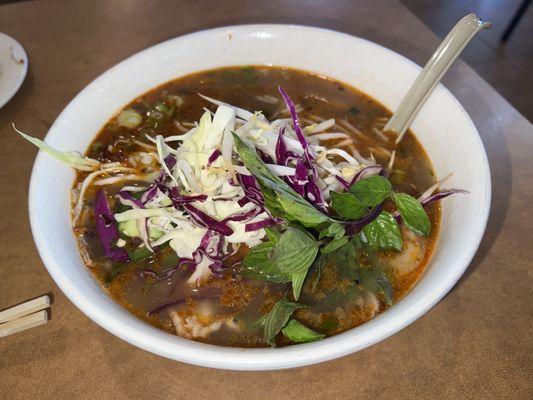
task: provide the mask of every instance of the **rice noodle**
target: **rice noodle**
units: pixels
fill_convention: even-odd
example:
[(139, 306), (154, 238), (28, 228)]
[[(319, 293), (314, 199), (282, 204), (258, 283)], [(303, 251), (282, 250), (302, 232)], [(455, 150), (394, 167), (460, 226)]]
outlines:
[(388, 168), (389, 172), (392, 171), (393, 166), (394, 164), (396, 153), (396, 151), (393, 151), (388, 164)]
[(418, 197), (419, 202), (424, 200), (433, 194), (439, 187), (441, 185), (450, 178), (453, 174), (454, 173), (449, 173), (449, 174), (445, 176), (445, 177), (438, 181), (430, 187), (423, 193)]
[[(350, 139), (351, 138), (349, 134), (337, 132), (335, 133), (319, 133), (312, 136), (311, 137), (311, 138), (315, 138), (319, 140), (324, 140), (345, 139)], [(352, 142), (353, 144), (353, 139)]]
[[(309, 126), (305, 128), (306, 133), (313, 134), (320, 133), (318, 132), (323, 132), (332, 128), (335, 124), (335, 119), (329, 119), (318, 123), (313, 126)], [(315, 123), (315, 121), (311, 120), (311, 122)]]
[(136, 139), (134, 139), (131, 141), (139, 146), (149, 150), (156, 151), (156, 146), (154, 146)]
[(279, 99), (273, 96), (266, 94), (262, 95), (259, 95), (255, 96), (255, 98), (263, 102), (270, 104), (275, 104), (279, 103)]
[(340, 142), (335, 145), (338, 147), (345, 147), (350, 145), (354, 143), (355, 142), (351, 139), (347, 139), (345, 140)]
[(121, 191), (132, 192), (139, 192), (144, 191), (148, 189), (148, 187), (129, 186), (128, 186), (125, 186), (121, 188)]
[(72, 215), (73, 225), (76, 225), (80, 215), (83, 206), (85, 193), (92, 181), (98, 176), (107, 172), (105, 171), (99, 170), (91, 173), (83, 180), (79, 190), (77, 200), (76, 198), (76, 203), (73, 209)]
[(388, 138), (382, 131), (375, 127), (372, 127), (373, 132), (382, 140), (384, 141), (388, 141)]
[(379, 146), (377, 147), (369, 147), (369, 150), (374, 153), (383, 155), (383, 156), (387, 157), (391, 157), (392, 153), (388, 150), (383, 147)]
[(135, 174), (131, 174), (111, 177), (98, 180), (93, 182), (93, 186), (102, 186), (114, 184), (121, 181), (143, 181), (150, 182), (154, 177), (154, 173), (142, 175)]
[(98, 176), (104, 174), (111, 174), (114, 172), (120, 173), (121, 172), (130, 171), (133, 169), (126, 167), (118, 166), (117, 163), (108, 163), (102, 165), (102, 169), (89, 173), (82, 182), (75, 205), (73, 209), (72, 215), (73, 225), (76, 225), (83, 207), (85, 193), (91, 184), (91, 183), (95, 185), (99, 181), (93, 182), (93, 180)]
[(174, 121), (174, 125), (181, 131), (185, 133), (185, 132), (189, 131), (189, 128), (188, 128), (183, 125), (178, 121)]
[(359, 130), (345, 119), (340, 119), (336, 122), (335, 126), (337, 126), (337, 127), (345, 132), (354, 134), (364, 139), (368, 139), (368, 137)]
[(349, 163), (354, 165), (358, 165), (359, 164), (357, 160), (345, 151), (341, 149), (334, 148), (332, 149), (326, 150), (327, 155), (332, 154), (337, 155), (345, 159)]
[(309, 117), (309, 118), (317, 122), (321, 122), (325, 121), (325, 118), (318, 116), (314, 114), (310, 114)]

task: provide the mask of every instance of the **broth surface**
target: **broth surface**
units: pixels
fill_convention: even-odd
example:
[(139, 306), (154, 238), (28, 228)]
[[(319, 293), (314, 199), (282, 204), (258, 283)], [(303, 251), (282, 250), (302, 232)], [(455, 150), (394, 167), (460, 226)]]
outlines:
[[(343, 83), (294, 69), (250, 66), (226, 68), (201, 72), (180, 78), (156, 88), (126, 106), (148, 116), (141, 126), (131, 129), (119, 126), (115, 117), (109, 121), (98, 134), (86, 154), (102, 161), (123, 161), (142, 148), (139, 142), (148, 143), (145, 135), (180, 135), (200, 118), (205, 108), (213, 109), (213, 105), (201, 98), (198, 93), (250, 110), (262, 111), (269, 120), (289, 116), (277, 89), (280, 84), (297, 104), (302, 125), (310, 125), (322, 119), (335, 118), (340, 129), (351, 135), (360, 154), (365, 157), (374, 156), (378, 164), (387, 165), (393, 151), (397, 153), (390, 179), (395, 189), (417, 197), (435, 182), (434, 172), (427, 155), (412, 133), (408, 133), (397, 148), (393, 140), (383, 141), (376, 132), (392, 114), (375, 100)], [(239, 264), (229, 268), (227, 273), (211, 277), (204, 286), (191, 288), (186, 282), (192, 271), (181, 266), (167, 279), (156, 280), (142, 275), (142, 270), (165, 271), (178, 265), (178, 255), (168, 246), (151, 256), (123, 265), (105, 259), (96, 232), (93, 211), (95, 187), (86, 192), (84, 210), (78, 223), (74, 228), (84, 260), (95, 277), (115, 300), (141, 319), (161, 329), (186, 337), (191, 336), (189, 331), (176, 331), (175, 319), (193, 321), (208, 333), (194, 339), (220, 345), (251, 347), (266, 346), (258, 320), (284, 295), (290, 295), (290, 285), (245, 279), (241, 276)], [(387, 306), (381, 298), (361, 288), (344, 263), (329, 263), (319, 272), (315, 269), (310, 270), (300, 300), (310, 306), (293, 313), (297, 319), (312, 329), (330, 336), (359, 325), (385, 310)], [(388, 253), (364, 256), (386, 267), (392, 280), (394, 302), (406, 294), (417, 280), (429, 260), (438, 232), (440, 209), (437, 203), (426, 208), (433, 229), (429, 238), (420, 238), (403, 228), (404, 249), (400, 254)], [(122, 183), (106, 187), (110, 202), (125, 184), (138, 185), (136, 181)], [(224, 261), (227, 266), (233, 265), (248, 251), (242, 246), (238, 253)], [(74, 185), (75, 192), (87, 174), (80, 172)], [(282, 335), (278, 335), (277, 345), (291, 344)], [(157, 312), (147, 313), (162, 304), (170, 304)], [(110, 204), (115, 211), (119, 204)]]

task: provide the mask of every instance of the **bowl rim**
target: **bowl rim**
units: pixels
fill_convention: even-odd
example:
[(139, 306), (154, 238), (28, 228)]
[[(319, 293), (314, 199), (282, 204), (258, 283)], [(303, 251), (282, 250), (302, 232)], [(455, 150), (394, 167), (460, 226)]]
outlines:
[[(485, 171), (484, 176), (486, 202), (478, 224), (476, 234), (467, 250), (462, 253), (461, 268), (457, 269), (455, 274), (435, 288), (434, 293), (427, 293), (410, 306), (408, 310), (402, 310), (393, 318), (388, 317), (385, 328), (380, 322), (386, 312), (360, 326), (320, 341), (279, 348), (246, 348), (226, 347), (196, 342), (167, 334), (175, 339), (176, 346), (172, 349), (163, 350), (169, 343), (160, 337), (151, 337), (149, 329), (145, 332), (114, 321), (108, 311), (93, 307), (62, 272), (62, 268), (47, 248), (47, 238), (41, 234), (36, 211), (38, 206), (37, 195), (38, 188), (36, 179), (38, 166), (45, 156), (42, 151), (38, 153), (32, 171), (29, 190), (29, 206), (31, 229), (39, 254), (51, 276), (62, 291), (85, 315), (111, 333), (138, 347), (165, 357), (196, 365), (215, 368), (237, 370), (269, 370), (290, 368), (313, 364), (339, 358), (372, 345), (398, 332), (423, 315), (447, 294), (467, 269), (478, 248), (484, 233), (489, 216), (491, 197), (491, 177), (487, 155), (477, 129), (466, 111), (450, 91), (440, 84), (439, 88), (454, 101), (470, 126), (480, 151), (481, 159)], [(300, 32), (310, 30), (319, 31), (325, 34), (359, 40), (401, 59), (420, 71), (420, 66), (403, 56), (383, 46), (359, 37), (328, 29), (302, 25), (286, 24), (246, 24), (220, 27), (198, 31), (164, 41), (134, 54), (105, 71), (90, 83), (71, 100), (50, 128), (45, 139), (50, 135), (57, 123), (71, 110), (78, 99), (97, 86), (98, 82), (123, 64), (132, 62), (159, 47), (164, 47), (175, 41), (183, 41), (195, 37), (233, 30), (295, 30)], [(372, 337), (365, 333), (372, 330)]]

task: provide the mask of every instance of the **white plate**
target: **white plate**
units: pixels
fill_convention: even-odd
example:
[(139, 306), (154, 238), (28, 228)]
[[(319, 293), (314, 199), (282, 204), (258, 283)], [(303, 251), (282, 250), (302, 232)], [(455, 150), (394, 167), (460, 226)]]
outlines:
[(0, 108), (2, 108), (16, 93), (22, 84), (26, 76), (28, 67), (28, 59), (24, 48), (14, 39), (6, 34), (0, 33)]
[[(82, 262), (71, 228), (68, 195), (74, 176), (73, 172), (44, 154), (39, 154), (34, 165), (30, 187), (29, 207), (32, 230), (37, 247), (48, 270), (60, 288), (78, 308), (94, 321), (112, 333), (136, 346), (171, 359), (208, 367), (245, 370), (280, 369), (318, 363), (355, 352), (380, 341), (400, 330), (424, 314), (450, 290), (466, 269), (478, 247), (484, 231), (490, 206), (490, 175), (486, 155), (475, 127), (466, 112), (448, 90), (439, 84), (414, 122), (412, 128), (426, 150), (439, 177), (454, 173), (447, 185), (468, 190), (470, 195), (450, 197), (442, 205), (442, 224), (434, 255), (422, 278), (407, 296), (378, 317), (356, 328), (321, 341), (275, 349), (247, 349), (222, 347), (190, 341), (161, 331), (141, 321), (112, 300), (99, 286)], [(53, 124), (46, 138), (51, 145), (66, 150), (84, 151), (104, 123), (117, 111), (136, 97), (160, 84), (192, 72), (224, 66), (258, 64), (296, 67), (338, 79), (364, 91), (391, 109), (395, 109), (420, 70), (418, 66), (396, 53), (368, 41), (341, 33), (317, 28), (282, 25), (250, 25), (221, 28), (199, 32), (170, 40), (136, 54), (107, 71), (76, 96)]]

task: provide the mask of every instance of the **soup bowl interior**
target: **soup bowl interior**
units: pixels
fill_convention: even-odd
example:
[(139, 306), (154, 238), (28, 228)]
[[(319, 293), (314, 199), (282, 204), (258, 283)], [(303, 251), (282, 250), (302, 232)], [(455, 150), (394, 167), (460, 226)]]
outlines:
[[(112, 300), (100, 287), (83, 263), (71, 228), (69, 191), (74, 178), (73, 171), (42, 153), (38, 155), (32, 173), (29, 202), (32, 231), (42, 260), (55, 281), (68, 298), (85, 314), (108, 331), (141, 348), (171, 359), (209, 367), (248, 370), (279, 369), (306, 365), (336, 358), (367, 347), (395, 333), (425, 313), (447, 293), (467, 268), (481, 240), (487, 220), (490, 203), (490, 175), (486, 155), (475, 127), (463, 108), (443, 86), (439, 85), (421, 110), (412, 126), (413, 131), (427, 152), (439, 178), (454, 173), (445, 186), (469, 190), (470, 194), (453, 196), (442, 203), (442, 224), (433, 256), (424, 274), (409, 294), (381, 315), (358, 327), (321, 341), (275, 349), (248, 349), (223, 347), (190, 341), (159, 330), (138, 319)], [(52, 125), (45, 140), (59, 149), (84, 151), (101, 127), (119, 110), (136, 97), (162, 83), (193, 72), (225, 66), (252, 65), (288, 66), (330, 77), (346, 83), (370, 95), (391, 110), (395, 109), (421, 69), (400, 55), (368, 41), (336, 32), (310, 27), (278, 25), (249, 25), (208, 30), (173, 39), (138, 53), (107, 71), (76, 96)]]

